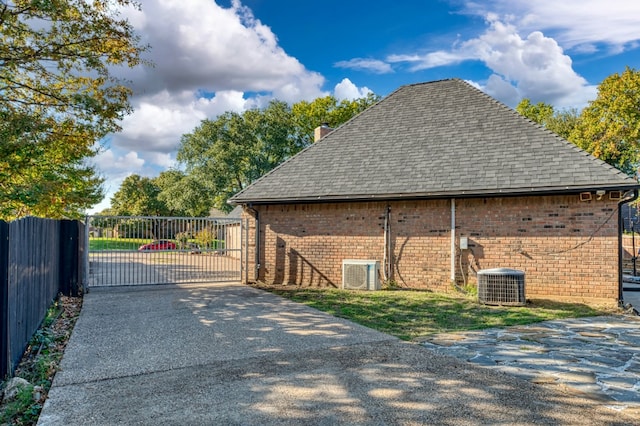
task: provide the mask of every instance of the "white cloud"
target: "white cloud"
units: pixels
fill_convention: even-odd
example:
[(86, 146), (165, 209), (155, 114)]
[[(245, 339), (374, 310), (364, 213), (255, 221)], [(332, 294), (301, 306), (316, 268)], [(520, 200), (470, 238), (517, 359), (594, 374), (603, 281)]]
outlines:
[(141, 11), (128, 8), (122, 12), (142, 38), (142, 42), (152, 47), (144, 55), (154, 66), (112, 70), (115, 76), (128, 80), (134, 94), (131, 100), (133, 112), (121, 122), (122, 131), (109, 137), (107, 149), (94, 159), (97, 167), (107, 180), (108, 194), (112, 193), (126, 175), (136, 173), (145, 176), (155, 176), (162, 170), (176, 165), (175, 158), (182, 134), (191, 132), (204, 118), (213, 118), (226, 111), (242, 111), (248, 108), (262, 106), (275, 98), (292, 103), (303, 99), (310, 100), (329, 94), (321, 89), (325, 82), (324, 77), (318, 73), (308, 70), (295, 58), (284, 51), (270, 28), (254, 17), (251, 11), (237, 0), (233, 0), (230, 8), (221, 7), (213, 0), (144, 0)]
[(253, 16), (251, 11), (235, 0), (232, 8), (224, 8), (209, 0), (148, 0), (143, 3), (141, 12), (128, 11), (127, 15), (137, 30), (152, 47), (147, 55), (155, 64), (154, 68), (137, 69), (132, 76), (136, 93), (152, 93), (162, 90), (175, 91), (192, 90), (204, 90), (210, 92), (229, 90), (244, 92), (273, 92), (292, 93), (288, 87), (293, 80), (299, 88), (295, 93), (304, 96), (320, 95), (324, 78), (317, 73), (308, 70), (295, 58), (289, 55), (278, 45), (276, 37), (268, 26), (263, 24)]
[(181, 135), (190, 132), (205, 118), (213, 118), (225, 111), (241, 111), (250, 107), (263, 105), (271, 99), (276, 98), (289, 102), (315, 98), (328, 94), (321, 89), (325, 79), (319, 74), (308, 70), (295, 58), (287, 54), (279, 45), (271, 29), (253, 16), (251, 10), (234, 0), (231, 8), (224, 8), (210, 0), (148, 0), (143, 3), (141, 12), (128, 9), (123, 13), (151, 47), (145, 56), (154, 63), (154, 67), (139, 67), (132, 70), (115, 70), (118, 75), (131, 81), (134, 94), (132, 101), (134, 112), (123, 119), (121, 132), (112, 136), (111, 146), (136, 152), (153, 164), (164, 155), (175, 153), (179, 145)]
[(103, 171), (107, 172), (112, 176), (118, 176), (125, 177), (130, 174), (143, 168), (145, 164), (145, 160), (139, 157), (138, 153), (131, 151), (123, 155), (118, 155), (110, 148), (99, 153), (94, 159), (97, 166)]
[(485, 17), (492, 13), (514, 20), (519, 28), (528, 32), (538, 30), (550, 33), (566, 49), (575, 48), (592, 52), (598, 42), (607, 45), (609, 49), (619, 52), (627, 48), (632, 48), (640, 38), (638, 27), (638, 17), (640, 17), (640, 2), (631, 0), (535, 0), (486, 0), (482, 2), (466, 2), (466, 12)]
[(341, 100), (347, 99), (351, 100), (364, 97), (373, 92), (369, 88), (365, 87), (359, 88), (347, 78), (344, 78), (341, 82), (336, 85), (334, 91), (334, 95), (336, 99)]
[(393, 73), (394, 71), (390, 64), (380, 60), (372, 59), (359, 58), (355, 58), (350, 60), (336, 62), (334, 65), (335, 67), (367, 71), (372, 72), (378, 74), (382, 74)]
[(570, 93), (583, 92), (588, 86), (587, 81), (573, 70), (571, 57), (564, 54), (563, 50), (554, 39), (545, 36), (539, 31), (532, 32), (523, 40), (514, 26), (494, 19), (490, 24), (490, 28), (480, 37), (462, 43), (460, 49), (467, 56), (475, 57), (481, 61), (504, 81), (509, 82), (516, 87), (521, 97), (526, 97), (534, 101), (544, 101), (556, 105), (559, 100), (564, 98)]
[[(567, 55), (554, 39), (547, 37), (540, 31), (532, 31), (526, 38), (521, 37), (515, 25), (499, 20), (495, 14), (488, 14), (487, 30), (478, 37), (458, 43), (448, 51), (437, 51), (424, 54), (393, 55), (387, 58), (390, 62), (408, 62), (412, 71), (457, 64), (463, 61), (473, 60), (482, 61), (493, 73), (483, 87), (484, 91), (513, 107), (524, 96), (535, 102), (544, 101), (558, 107), (584, 106), (588, 100), (593, 98), (594, 87), (589, 85), (585, 79), (573, 70), (571, 58)], [(577, 103), (567, 105), (568, 101)]]
[(114, 136), (112, 145), (125, 149), (134, 149), (140, 152), (165, 153), (173, 152), (178, 148), (181, 135), (192, 131), (203, 119), (216, 116), (226, 111), (244, 111), (247, 102), (242, 92), (232, 91), (225, 91), (217, 92), (214, 97), (208, 98), (201, 94), (185, 91), (172, 94), (165, 90), (152, 96), (140, 97), (135, 100), (134, 112), (123, 119), (121, 132)]
[(436, 67), (456, 64), (469, 59), (474, 59), (473, 55), (468, 55), (463, 51), (440, 51), (432, 52), (422, 55), (406, 55), (396, 54), (387, 56), (387, 61), (394, 63), (408, 62), (415, 64), (410, 67), (410, 71), (417, 71)]

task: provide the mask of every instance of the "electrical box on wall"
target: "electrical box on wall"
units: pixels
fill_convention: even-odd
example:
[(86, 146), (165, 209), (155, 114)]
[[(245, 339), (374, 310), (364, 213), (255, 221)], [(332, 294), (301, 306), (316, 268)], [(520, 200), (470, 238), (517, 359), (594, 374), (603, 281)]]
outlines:
[(468, 237), (462, 236), (460, 238), (460, 249), (463, 250), (468, 249)]

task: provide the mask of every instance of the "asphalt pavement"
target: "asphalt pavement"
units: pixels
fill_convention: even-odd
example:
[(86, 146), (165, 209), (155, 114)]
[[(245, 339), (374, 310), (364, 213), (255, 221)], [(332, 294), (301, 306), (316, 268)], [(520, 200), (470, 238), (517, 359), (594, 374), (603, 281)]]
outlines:
[(85, 296), (81, 313), (42, 412), (38, 425), (369, 425), (474, 425), (478, 424), (629, 425), (639, 422), (634, 413), (616, 409), (589, 395), (554, 385), (539, 384), (499, 371), (475, 365), (414, 343), (409, 343), (248, 286), (227, 284), (192, 287), (186, 286), (125, 287), (94, 289)]

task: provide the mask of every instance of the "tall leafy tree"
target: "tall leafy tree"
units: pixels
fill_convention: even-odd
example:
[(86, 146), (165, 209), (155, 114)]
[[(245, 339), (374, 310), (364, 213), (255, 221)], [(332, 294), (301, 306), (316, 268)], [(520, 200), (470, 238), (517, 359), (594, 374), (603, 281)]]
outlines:
[(118, 191), (111, 197), (111, 209), (114, 214), (128, 216), (168, 216), (174, 214), (163, 202), (158, 199), (160, 188), (152, 178), (142, 177), (136, 174), (133, 174), (125, 178)]
[(192, 176), (185, 173), (179, 170), (172, 169), (161, 173), (154, 181), (160, 189), (157, 197), (160, 202), (164, 203), (169, 210), (180, 216), (199, 217), (208, 215), (213, 201), (207, 198), (207, 188)]
[(523, 98), (520, 102), (516, 107), (516, 111), (522, 115), (537, 123), (541, 125), (546, 125), (548, 119), (553, 116), (554, 110), (552, 105), (541, 102), (534, 104), (527, 98)]
[(289, 106), (285, 102), (273, 101), (265, 108), (248, 110), (241, 114), (233, 112), (224, 113), (214, 120), (204, 120), (192, 133), (183, 135), (177, 157), (186, 167), (186, 173), (203, 187), (204, 201), (210, 202), (212, 206), (224, 211), (230, 211), (230, 206), (225, 202), (228, 198), (302, 148), (304, 144), (296, 134)]
[(543, 126), (564, 138), (569, 140), (571, 133), (576, 126), (578, 121), (578, 113), (576, 109), (569, 109), (560, 111), (556, 111), (552, 105), (541, 102), (534, 104), (526, 97), (517, 105), (516, 109), (520, 114)]
[(571, 140), (579, 146), (630, 175), (636, 175), (640, 161), (640, 72), (628, 67), (620, 74), (616, 73), (608, 77), (599, 85), (597, 98), (588, 105), (581, 113), (578, 124), (570, 135)]
[(87, 160), (96, 154), (96, 143), (106, 135), (119, 130), (118, 121), (130, 111), (130, 89), (112, 75), (113, 66), (135, 66), (141, 63), (140, 55), (145, 50), (127, 20), (120, 17), (118, 9), (138, 5), (132, 0), (0, 0), (0, 217), (7, 219), (29, 215), (52, 217), (76, 216), (102, 199), (101, 179)]
[[(173, 188), (199, 188), (201, 207), (214, 207), (222, 211), (228, 211), (232, 208), (226, 203), (230, 197), (313, 142), (313, 132), (316, 127), (325, 122), (335, 128), (377, 101), (378, 97), (372, 94), (365, 98), (339, 102), (333, 97), (320, 98), (310, 102), (303, 101), (290, 106), (282, 101), (272, 101), (266, 108), (248, 110), (242, 113), (228, 112), (221, 115), (214, 120), (205, 120), (191, 133), (183, 135), (177, 158), (185, 166), (186, 174), (183, 180), (188, 180)], [(176, 190), (170, 189), (162, 193), (164, 198), (185, 199)]]
[(338, 101), (334, 96), (328, 96), (316, 99), (310, 102), (306, 101), (302, 101), (297, 103), (292, 106), (292, 112), (297, 132), (301, 138), (305, 146), (313, 142), (313, 133), (315, 128), (324, 123), (334, 128), (344, 123), (353, 117), (379, 101), (380, 97), (370, 92), (366, 97), (352, 100), (346, 100)]

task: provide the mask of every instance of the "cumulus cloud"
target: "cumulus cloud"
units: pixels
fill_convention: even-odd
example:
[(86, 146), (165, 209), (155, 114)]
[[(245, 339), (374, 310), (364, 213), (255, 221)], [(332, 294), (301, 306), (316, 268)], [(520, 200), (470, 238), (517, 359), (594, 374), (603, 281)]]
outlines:
[(518, 27), (527, 32), (538, 30), (553, 32), (553, 37), (566, 49), (579, 49), (580, 51), (593, 52), (597, 49), (596, 45), (603, 44), (614, 52), (619, 52), (628, 48), (635, 48), (640, 40), (640, 33), (638, 29), (638, 18), (640, 14), (640, 2), (625, 0), (564, 0), (560, 2), (556, 0), (486, 0), (482, 2), (466, 1), (465, 12), (485, 17), (492, 13), (512, 19)]
[(107, 149), (102, 151), (93, 159), (96, 166), (107, 180), (105, 186), (106, 191), (111, 194), (117, 190), (124, 178), (133, 173), (144, 175), (146, 161), (135, 152), (131, 151), (127, 152), (120, 152), (117, 150)]
[(365, 87), (359, 88), (347, 78), (345, 78), (335, 86), (334, 93), (335, 98), (339, 100), (345, 100), (343, 99), (351, 100), (359, 98), (366, 97), (369, 93), (373, 93), (369, 88)]
[[(524, 38), (519, 35), (516, 27), (510, 24), (506, 24), (493, 17), (490, 22), (490, 28), (481, 36), (463, 43), (459, 49), (463, 54), (479, 59), (501, 79), (514, 85), (522, 97), (526, 97), (536, 101), (545, 101), (555, 105), (570, 93), (582, 92), (589, 86), (586, 80), (575, 72), (572, 67), (572, 60), (563, 50), (554, 39), (544, 36), (540, 31), (534, 31)], [(495, 80), (490, 82), (494, 87), (498, 87)]]
[(128, 11), (127, 15), (138, 32), (143, 35), (143, 41), (153, 46), (146, 56), (156, 64), (153, 68), (137, 69), (132, 80), (137, 93), (151, 93), (162, 90), (177, 91), (198, 89), (213, 92), (224, 90), (260, 92), (285, 89), (293, 79), (300, 87), (298, 93), (305, 95), (320, 94), (324, 78), (317, 73), (308, 70), (295, 58), (287, 54), (278, 44), (277, 39), (269, 27), (263, 24), (253, 16), (251, 11), (235, 0), (231, 8), (224, 8), (209, 0), (169, 0), (144, 1), (142, 11)]
[(123, 120), (121, 132), (113, 138), (112, 145), (125, 149), (135, 149), (140, 152), (157, 153), (165, 154), (176, 150), (179, 144), (181, 135), (192, 131), (203, 119), (216, 116), (225, 111), (243, 111), (247, 102), (242, 92), (232, 91), (217, 92), (214, 97), (207, 97), (203, 94), (184, 91), (175, 94), (165, 90), (150, 96), (136, 98), (134, 112)]
[(231, 1), (231, 7), (225, 8), (210, 0), (148, 0), (142, 3), (142, 10), (123, 9), (122, 13), (141, 36), (141, 42), (152, 47), (144, 55), (154, 66), (112, 70), (115, 76), (127, 80), (133, 90), (132, 105), (134, 111), (121, 122), (122, 131), (109, 137), (108, 148), (95, 158), (97, 168), (106, 177), (109, 188), (117, 187), (127, 174), (136, 173), (147, 176), (156, 176), (161, 170), (175, 166), (175, 157), (182, 135), (191, 132), (204, 118), (213, 118), (226, 111), (242, 111), (248, 108), (262, 106), (275, 98), (292, 103), (303, 99), (310, 100), (329, 94), (321, 89), (325, 82), (323, 75), (307, 69), (294, 57), (286, 53), (269, 27), (254, 17), (252, 11), (237, 0)]
[[(501, 21), (496, 14), (489, 14), (487, 18), (488, 28), (479, 36), (456, 44), (448, 51), (443, 50), (422, 54), (393, 55), (387, 58), (390, 62), (407, 62), (412, 71), (457, 64), (463, 61), (475, 60), (484, 63), (493, 73), (482, 87), (486, 92), (511, 106), (515, 106), (519, 99), (526, 97), (535, 102), (542, 101), (561, 107), (576, 106), (584, 106), (594, 93), (594, 87), (589, 85), (585, 79), (573, 70), (571, 58), (565, 54), (562, 47), (552, 38), (545, 36), (541, 31), (533, 31), (523, 38), (514, 24)], [(566, 101), (578, 102), (567, 106)]]
[(366, 71), (372, 72), (378, 74), (382, 74), (393, 73), (394, 71), (390, 64), (386, 62), (375, 59), (355, 58), (350, 60), (337, 62), (333, 65), (339, 68), (343, 68)]

